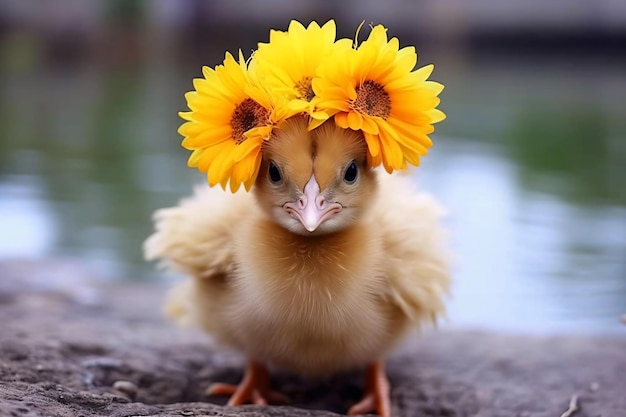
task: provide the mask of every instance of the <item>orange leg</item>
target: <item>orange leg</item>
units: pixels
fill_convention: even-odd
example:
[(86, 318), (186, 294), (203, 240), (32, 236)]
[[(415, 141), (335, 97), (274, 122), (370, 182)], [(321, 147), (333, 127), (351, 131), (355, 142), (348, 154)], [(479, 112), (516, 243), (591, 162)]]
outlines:
[(366, 414), (373, 411), (382, 417), (391, 417), (390, 396), (390, 386), (384, 368), (384, 363), (381, 361), (376, 361), (368, 366), (366, 374), (366, 387), (364, 396), (360, 401), (349, 409), (348, 415)]
[(266, 367), (258, 363), (250, 362), (247, 366), (245, 372), (244, 377), (240, 384), (236, 385), (217, 383), (212, 384), (205, 392), (209, 395), (231, 395), (227, 405), (234, 406), (251, 403), (258, 405), (266, 405), (269, 403), (285, 403), (289, 401), (287, 397), (280, 393), (269, 390), (269, 373)]

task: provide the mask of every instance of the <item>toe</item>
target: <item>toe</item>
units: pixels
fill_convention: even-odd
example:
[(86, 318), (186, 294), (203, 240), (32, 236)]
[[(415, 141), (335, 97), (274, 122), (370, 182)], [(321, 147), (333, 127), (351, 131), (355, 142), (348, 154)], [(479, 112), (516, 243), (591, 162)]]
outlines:
[(367, 395), (357, 403), (351, 407), (348, 411), (347, 415), (356, 415), (365, 414), (370, 412), (374, 410), (375, 406), (374, 396), (370, 394)]
[(212, 383), (206, 390), (206, 395), (231, 395), (236, 392), (237, 386), (235, 385), (223, 383)]

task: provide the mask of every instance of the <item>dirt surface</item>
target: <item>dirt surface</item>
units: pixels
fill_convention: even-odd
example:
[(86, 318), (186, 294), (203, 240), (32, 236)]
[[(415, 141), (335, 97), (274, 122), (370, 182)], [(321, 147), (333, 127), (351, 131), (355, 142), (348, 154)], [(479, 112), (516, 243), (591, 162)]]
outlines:
[[(160, 316), (160, 304), (165, 288), (162, 284), (90, 284), (78, 277), (82, 272), (62, 264), (14, 263), (0, 264), (0, 416), (328, 416), (343, 412), (361, 396), (362, 372), (334, 376), (328, 380), (311, 381), (278, 372), (273, 374), (273, 387), (292, 397), (291, 407), (223, 407), (226, 398), (207, 398), (202, 392), (212, 381), (235, 382), (241, 378), (243, 360), (232, 352), (212, 347), (204, 334), (176, 329)], [(578, 410), (569, 417), (626, 416), (626, 336), (561, 336), (557, 337), (511, 336), (464, 330), (444, 330), (425, 334), (419, 342), (409, 341), (388, 362), (394, 416), (436, 416), (561, 417), (574, 394)]]

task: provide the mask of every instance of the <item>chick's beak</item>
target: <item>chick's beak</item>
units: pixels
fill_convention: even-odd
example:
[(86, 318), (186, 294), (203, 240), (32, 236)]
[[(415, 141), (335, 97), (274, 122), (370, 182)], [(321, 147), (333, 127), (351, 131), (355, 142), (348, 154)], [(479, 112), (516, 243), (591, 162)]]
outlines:
[(297, 202), (291, 202), (284, 204), (283, 208), (294, 218), (300, 221), (307, 231), (313, 232), (325, 221), (331, 218), (343, 208), (340, 203), (329, 203), (320, 192), (320, 188), (313, 174), (304, 188), (304, 192), (299, 198)]

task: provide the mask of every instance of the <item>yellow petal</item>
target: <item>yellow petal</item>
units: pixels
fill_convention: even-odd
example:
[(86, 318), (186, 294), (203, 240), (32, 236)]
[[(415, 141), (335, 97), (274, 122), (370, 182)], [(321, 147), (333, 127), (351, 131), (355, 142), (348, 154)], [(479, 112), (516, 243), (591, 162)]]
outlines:
[(308, 131), (311, 131), (318, 127), (325, 122), (328, 118), (328, 117), (321, 118), (319, 117), (311, 117), (309, 124), (307, 128)]
[(366, 116), (365, 115), (362, 119), (362, 130), (367, 133), (374, 135), (376, 135), (379, 133), (379, 129), (378, 125), (374, 120), (378, 118), (373, 118)]
[(345, 129), (349, 128), (348, 115), (349, 113), (342, 112), (336, 114), (334, 119), (336, 124), (340, 127), (344, 129)]
[(348, 126), (353, 130), (360, 130), (362, 125), (362, 120), (363, 118), (359, 112), (355, 111), (351, 111), (347, 114), (347, 118)]
[(364, 137), (368, 146), (368, 148), (369, 152), (372, 157), (376, 157), (380, 155), (381, 151), (381, 147), (379, 137), (378, 135), (373, 135), (366, 133), (364, 133)]
[(383, 163), (388, 172), (392, 172), (394, 168), (395, 169), (400, 169), (402, 165), (403, 161), (403, 154), (401, 149), (396, 140), (389, 135), (387, 131), (381, 130), (379, 135), (381, 146), (381, 151), (383, 155)]
[(443, 121), (446, 117), (446, 116), (441, 110), (437, 109), (433, 109), (427, 112), (431, 120), (431, 123), (437, 123)]

